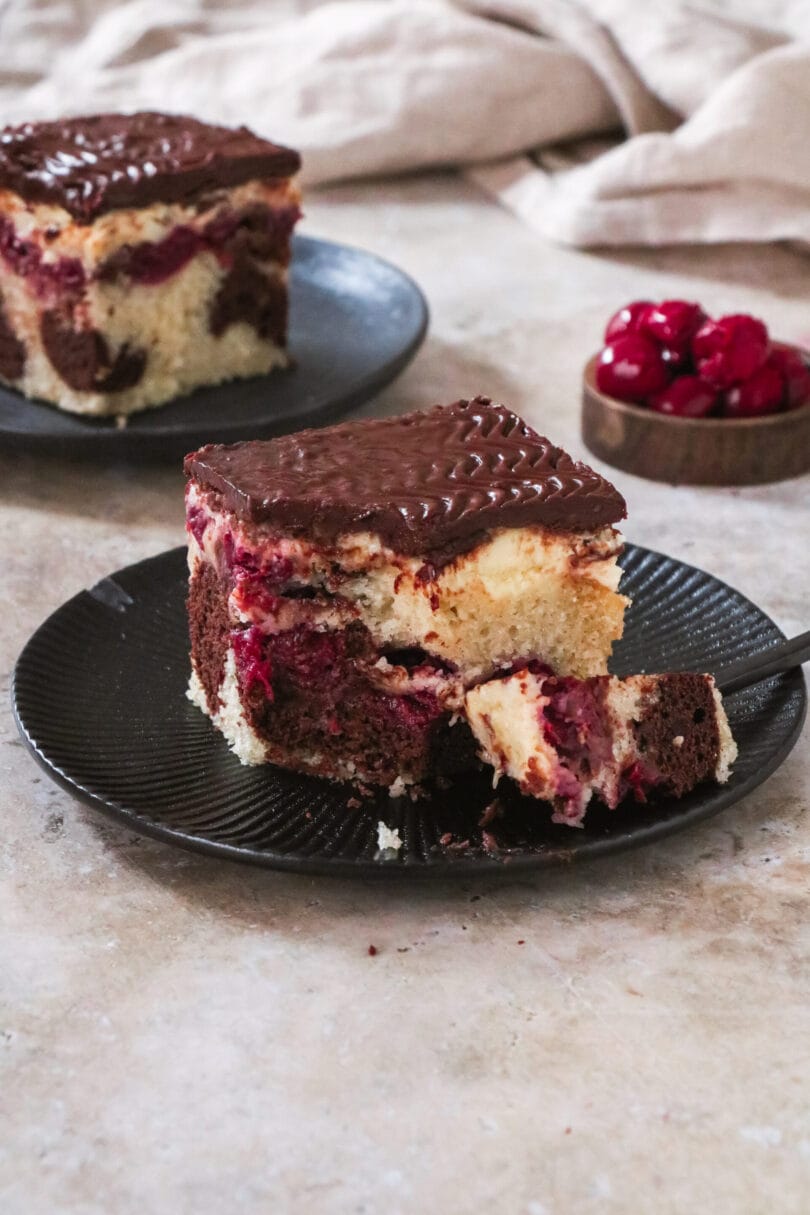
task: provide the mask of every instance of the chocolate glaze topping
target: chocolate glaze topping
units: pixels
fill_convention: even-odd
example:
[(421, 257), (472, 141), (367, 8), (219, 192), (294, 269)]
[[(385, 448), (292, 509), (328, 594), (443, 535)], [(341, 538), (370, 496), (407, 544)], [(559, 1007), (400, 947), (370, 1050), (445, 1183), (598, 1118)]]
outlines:
[(245, 127), (233, 129), (206, 124), (190, 117), (142, 111), (133, 115), (105, 114), (0, 128), (0, 188), (10, 188), (27, 201), (51, 203), (62, 207), (81, 223), (88, 223), (104, 212), (127, 207), (142, 207), (158, 201), (167, 203), (188, 202), (213, 189), (238, 185), (251, 180), (289, 177), (301, 166), (298, 152), (260, 138)]
[(346, 532), (375, 531), (393, 550), (412, 555), (430, 553), (495, 528), (539, 524), (557, 530), (591, 530), (625, 518), (625, 501), (610, 483), (583, 463), (577, 463), (506, 408), (481, 397), (391, 419), (357, 421), (265, 441), (252, 441), (226, 446), (209, 445), (186, 457), (186, 475), (222, 495), (224, 506), (243, 520), (268, 524), (327, 543)]

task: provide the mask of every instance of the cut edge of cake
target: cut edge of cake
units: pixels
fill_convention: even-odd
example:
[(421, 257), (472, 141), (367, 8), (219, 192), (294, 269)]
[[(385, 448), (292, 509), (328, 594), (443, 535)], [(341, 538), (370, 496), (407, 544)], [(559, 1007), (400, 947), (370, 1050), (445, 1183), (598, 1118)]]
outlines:
[(495, 784), (504, 775), (517, 784), (523, 794), (551, 803), (554, 821), (579, 826), (594, 795), (612, 810), (628, 795), (641, 802), (654, 790), (680, 797), (705, 780), (727, 783), (737, 752), (721, 696), (711, 675), (685, 672), (625, 677), (601, 676), (585, 680), (559, 677), (548, 670), (527, 668), (472, 688), (465, 697), (465, 714), (477, 742), (481, 760), (493, 768)]

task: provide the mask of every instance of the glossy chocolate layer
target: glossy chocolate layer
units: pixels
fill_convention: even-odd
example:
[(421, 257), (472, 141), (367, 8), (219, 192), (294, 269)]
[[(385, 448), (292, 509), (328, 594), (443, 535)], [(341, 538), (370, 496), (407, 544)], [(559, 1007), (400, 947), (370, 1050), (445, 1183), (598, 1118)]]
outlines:
[(368, 531), (378, 533), (391, 548), (405, 554), (427, 554), (495, 528), (540, 524), (558, 530), (590, 530), (622, 520), (626, 513), (624, 500), (612, 485), (586, 465), (577, 463), (504, 407), (481, 397), (396, 418), (350, 422), (322, 430), (310, 430), (268, 441), (205, 447), (185, 458), (186, 473), (198, 483), (223, 495), (224, 506), (243, 520), (273, 525), (327, 544), (342, 533)]
[(79, 221), (87, 224), (106, 211), (128, 207), (143, 207), (156, 202), (187, 203), (218, 188), (235, 186), (251, 180), (289, 177), (300, 167), (299, 153), (258, 137), (245, 127), (233, 129), (206, 124), (190, 117), (142, 111), (133, 115), (105, 114), (0, 128), (0, 188), (11, 189), (27, 201), (50, 203), (63, 207)]

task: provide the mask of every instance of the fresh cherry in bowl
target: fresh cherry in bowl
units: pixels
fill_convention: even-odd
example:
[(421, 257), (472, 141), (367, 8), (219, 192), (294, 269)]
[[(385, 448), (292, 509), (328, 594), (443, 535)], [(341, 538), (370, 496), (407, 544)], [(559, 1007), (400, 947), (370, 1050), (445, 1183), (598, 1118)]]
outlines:
[(810, 473), (810, 353), (772, 339), (763, 320), (740, 312), (713, 317), (697, 302), (683, 299), (636, 299), (616, 311), (606, 323), (603, 348), (588, 361), (584, 370), (582, 428), (584, 443), (594, 455), (619, 469), (670, 484), (715, 485), (753, 485)]
[(605, 343), (597, 359), (595, 373), (596, 387), (608, 397), (674, 418), (695, 419), (715, 417), (737, 420), (768, 416), (810, 404), (810, 368), (796, 348), (772, 341), (764, 321), (741, 312), (712, 319), (698, 302), (679, 299), (661, 301), (637, 300), (624, 305), (610, 319), (605, 330)]
[(603, 347), (597, 366), (596, 377), (600, 390), (623, 401), (641, 402), (664, 387), (670, 378), (670, 371), (663, 357), (661, 348), (649, 339), (638, 333), (628, 333), (614, 339)]

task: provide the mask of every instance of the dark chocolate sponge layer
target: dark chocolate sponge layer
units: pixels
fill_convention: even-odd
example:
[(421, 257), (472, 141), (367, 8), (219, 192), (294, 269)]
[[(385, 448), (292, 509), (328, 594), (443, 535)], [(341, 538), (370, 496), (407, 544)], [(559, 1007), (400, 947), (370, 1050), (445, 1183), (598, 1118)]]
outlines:
[(423, 412), (382, 420), (363, 420), (263, 441), (205, 447), (185, 458), (186, 475), (222, 495), (224, 507), (244, 521), (267, 523), (327, 544), (343, 533), (370, 531), (379, 534), (394, 550), (406, 554), (424, 554), (498, 527), (514, 527), (536, 524), (559, 530), (592, 530), (625, 518), (626, 504), (616, 488), (587, 465), (576, 462), (506, 408), (480, 397)]
[[(268, 759), (294, 769), (311, 770), (312, 765), (303, 758), (316, 752), (321, 759), (315, 769), (328, 776), (339, 777), (350, 762), (373, 783), (390, 786), (404, 770), (419, 780), (476, 767), (475, 743), (465, 723), (451, 724), (452, 717), (430, 693), (388, 695), (369, 679), (368, 669), (380, 655), (367, 630), (358, 622), (341, 631), (319, 631), (303, 628), (255, 637), (259, 630), (242, 631), (228, 620), (229, 583), (203, 562), (191, 578), (187, 603), (193, 665), (203, 689), (209, 713), (216, 715), (229, 643), (233, 642), (240, 679), (240, 697), (246, 721), (268, 748)], [(250, 660), (261, 663), (268, 680), (253, 680), (240, 659), (239, 638), (249, 638)]]
[[(719, 760), (721, 744), (716, 705), (710, 684), (704, 675), (678, 672), (659, 676), (655, 700), (636, 726), (636, 738), (643, 757), (659, 775), (663, 786), (678, 796), (682, 796), (700, 782), (714, 777)], [(675, 736), (683, 739), (679, 748), (672, 744)]]
[(203, 193), (253, 180), (289, 177), (300, 168), (300, 156), (294, 151), (261, 138), (243, 126), (235, 129), (207, 124), (188, 116), (143, 112), (130, 115), (104, 114), (0, 128), (0, 188), (11, 189), (27, 201), (60, 205), (81, 223), (89, 223), (104, 212), (127, 207), (144, 207), (156, 202), (192, 202)]

